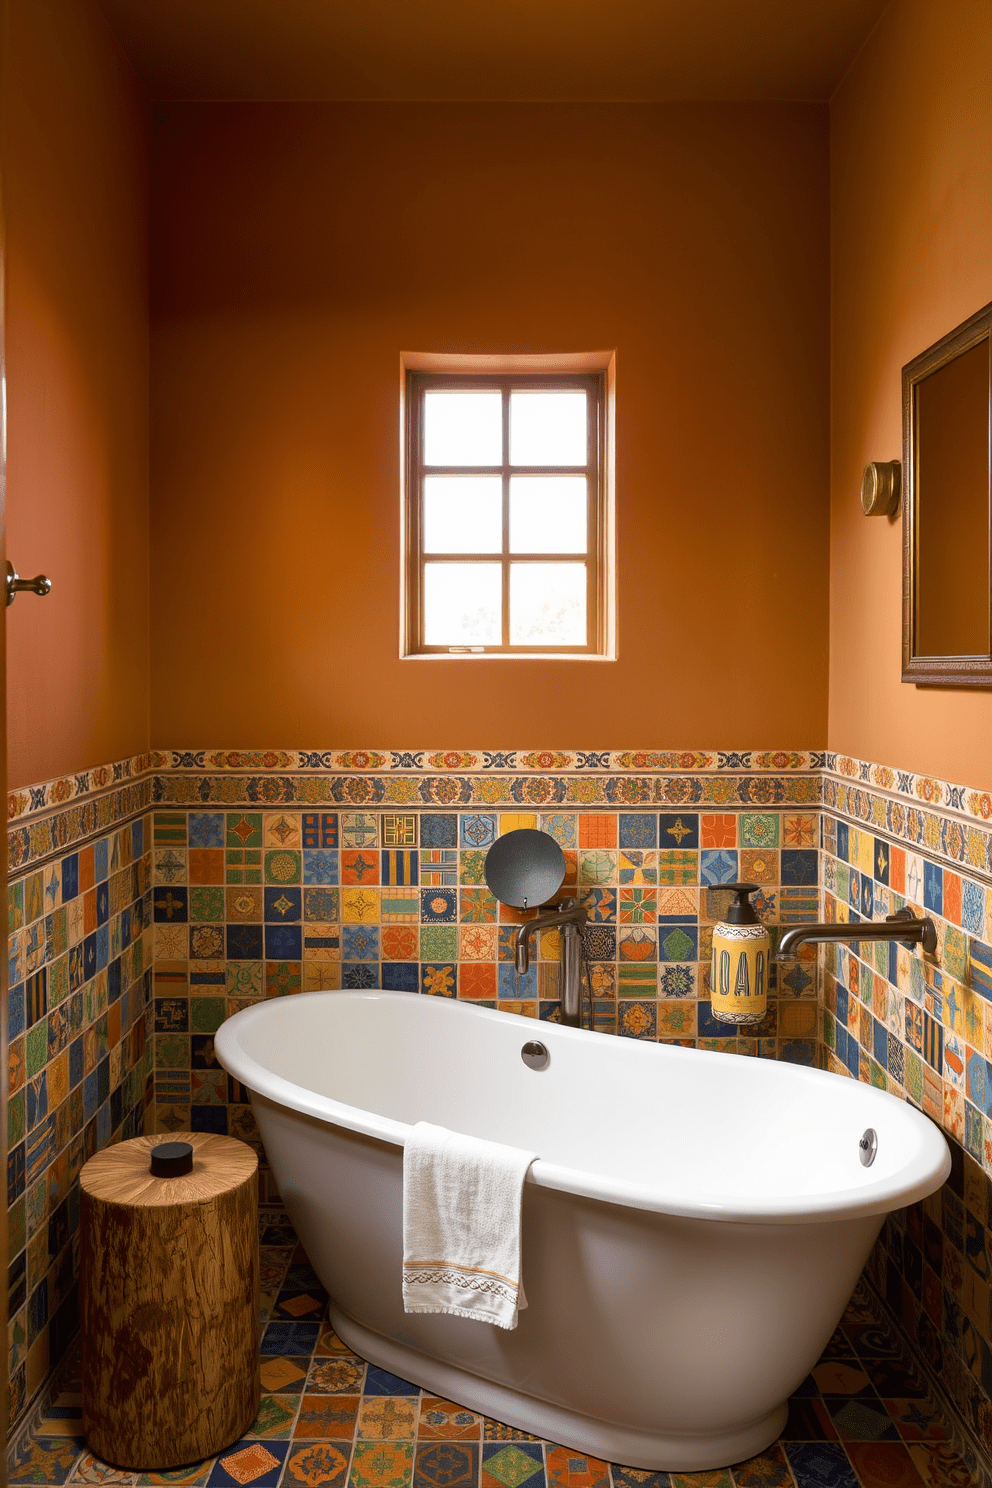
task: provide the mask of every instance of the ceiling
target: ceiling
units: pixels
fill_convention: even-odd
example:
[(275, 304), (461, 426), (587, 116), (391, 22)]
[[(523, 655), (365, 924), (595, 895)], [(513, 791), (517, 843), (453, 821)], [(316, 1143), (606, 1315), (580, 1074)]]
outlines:
[(152, 95), (161, 100), (773, 100), (825, 100), (830, 97), (888, 0), (98, 0)]

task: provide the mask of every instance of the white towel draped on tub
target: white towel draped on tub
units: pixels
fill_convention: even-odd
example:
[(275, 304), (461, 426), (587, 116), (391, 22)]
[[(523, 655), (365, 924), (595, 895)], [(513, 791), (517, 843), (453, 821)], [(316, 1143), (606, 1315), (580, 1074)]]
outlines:
[(521, 1277), (521, 1215), (523, 1183), (528, 1169), (537, 1156), (513, 1147), (462, 1135), (421, 1121), (412, 1127), (404, 1149), (403, 1188), (403, 1304), (407, 1313), (448, 1313), (515, 1329), (518, 1310), (526, 1306)]

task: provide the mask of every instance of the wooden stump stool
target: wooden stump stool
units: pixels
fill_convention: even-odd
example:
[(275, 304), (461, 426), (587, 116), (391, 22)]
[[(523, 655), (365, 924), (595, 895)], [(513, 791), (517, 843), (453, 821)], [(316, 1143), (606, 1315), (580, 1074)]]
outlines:
[[(81, 1236), (82, 1418), (87, 1445), (103, 1461), (132, 1470), (163, 1470), (209, 1457), (245, 1435), (259, 1406), (257, 1157), (248, 1145), (225, 1136), (190, 1132), (173, 1136), (140, 1137), (102, 1150), (84, 1165), (81, 1175)], [(174, 1153), (170, 1161), (166, 1144), (188, 1143), (193, 1153)], [(160, 1146), (156, 1167), (173, 1177), (151, 1173), (152, 1152)]]

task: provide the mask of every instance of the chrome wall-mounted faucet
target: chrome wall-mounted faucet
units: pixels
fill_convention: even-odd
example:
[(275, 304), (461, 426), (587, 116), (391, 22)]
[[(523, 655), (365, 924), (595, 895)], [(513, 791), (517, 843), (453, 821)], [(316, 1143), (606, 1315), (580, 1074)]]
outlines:
[(930, 917), (916, 918), (910, 909), (902, 908), (882, 921), (814, 923), (792, 926), (785, 931), (778, 942), (777, 959), (784, 959), (794, 956), (800, 944), (811, 942), (850, 941), (899, 941), (909, 949), (920, 943), (926, 953), (934, 954), (938, 943), (936, 926)]
[(515, 963), (518, 974), (525, 975), (529, 968), (529, 937), (542, 930), (555, 928), (561, 930), (562, 944), (561, 975), (561, 1021), (566, 1026), (581, 1027), (582, 998), (581, 993), (581, 962), (582, 954), (581, 931), (587, 921), (587, 913), (577, 898), (570, 898), (560, 902), (554, 911), (541, 915), (521, 925), (517, 932), (515, 943)]

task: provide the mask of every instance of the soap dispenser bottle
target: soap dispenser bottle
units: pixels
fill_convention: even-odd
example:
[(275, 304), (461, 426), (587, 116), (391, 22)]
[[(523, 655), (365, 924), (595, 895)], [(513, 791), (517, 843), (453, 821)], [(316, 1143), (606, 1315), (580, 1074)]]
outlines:
[(727, 912), (726, 920), (715, 925), (712, 938), (711, 997), (712, 1015), (719, 1020), (740, 1024), (760, 1021), (766, 1011), (770, 950), (770, 937), (749, 899), (750, 894), (757, 891), (758, 886), (750, 883), (733, 883), (717, 887), (733, 892), (736, 897)]

